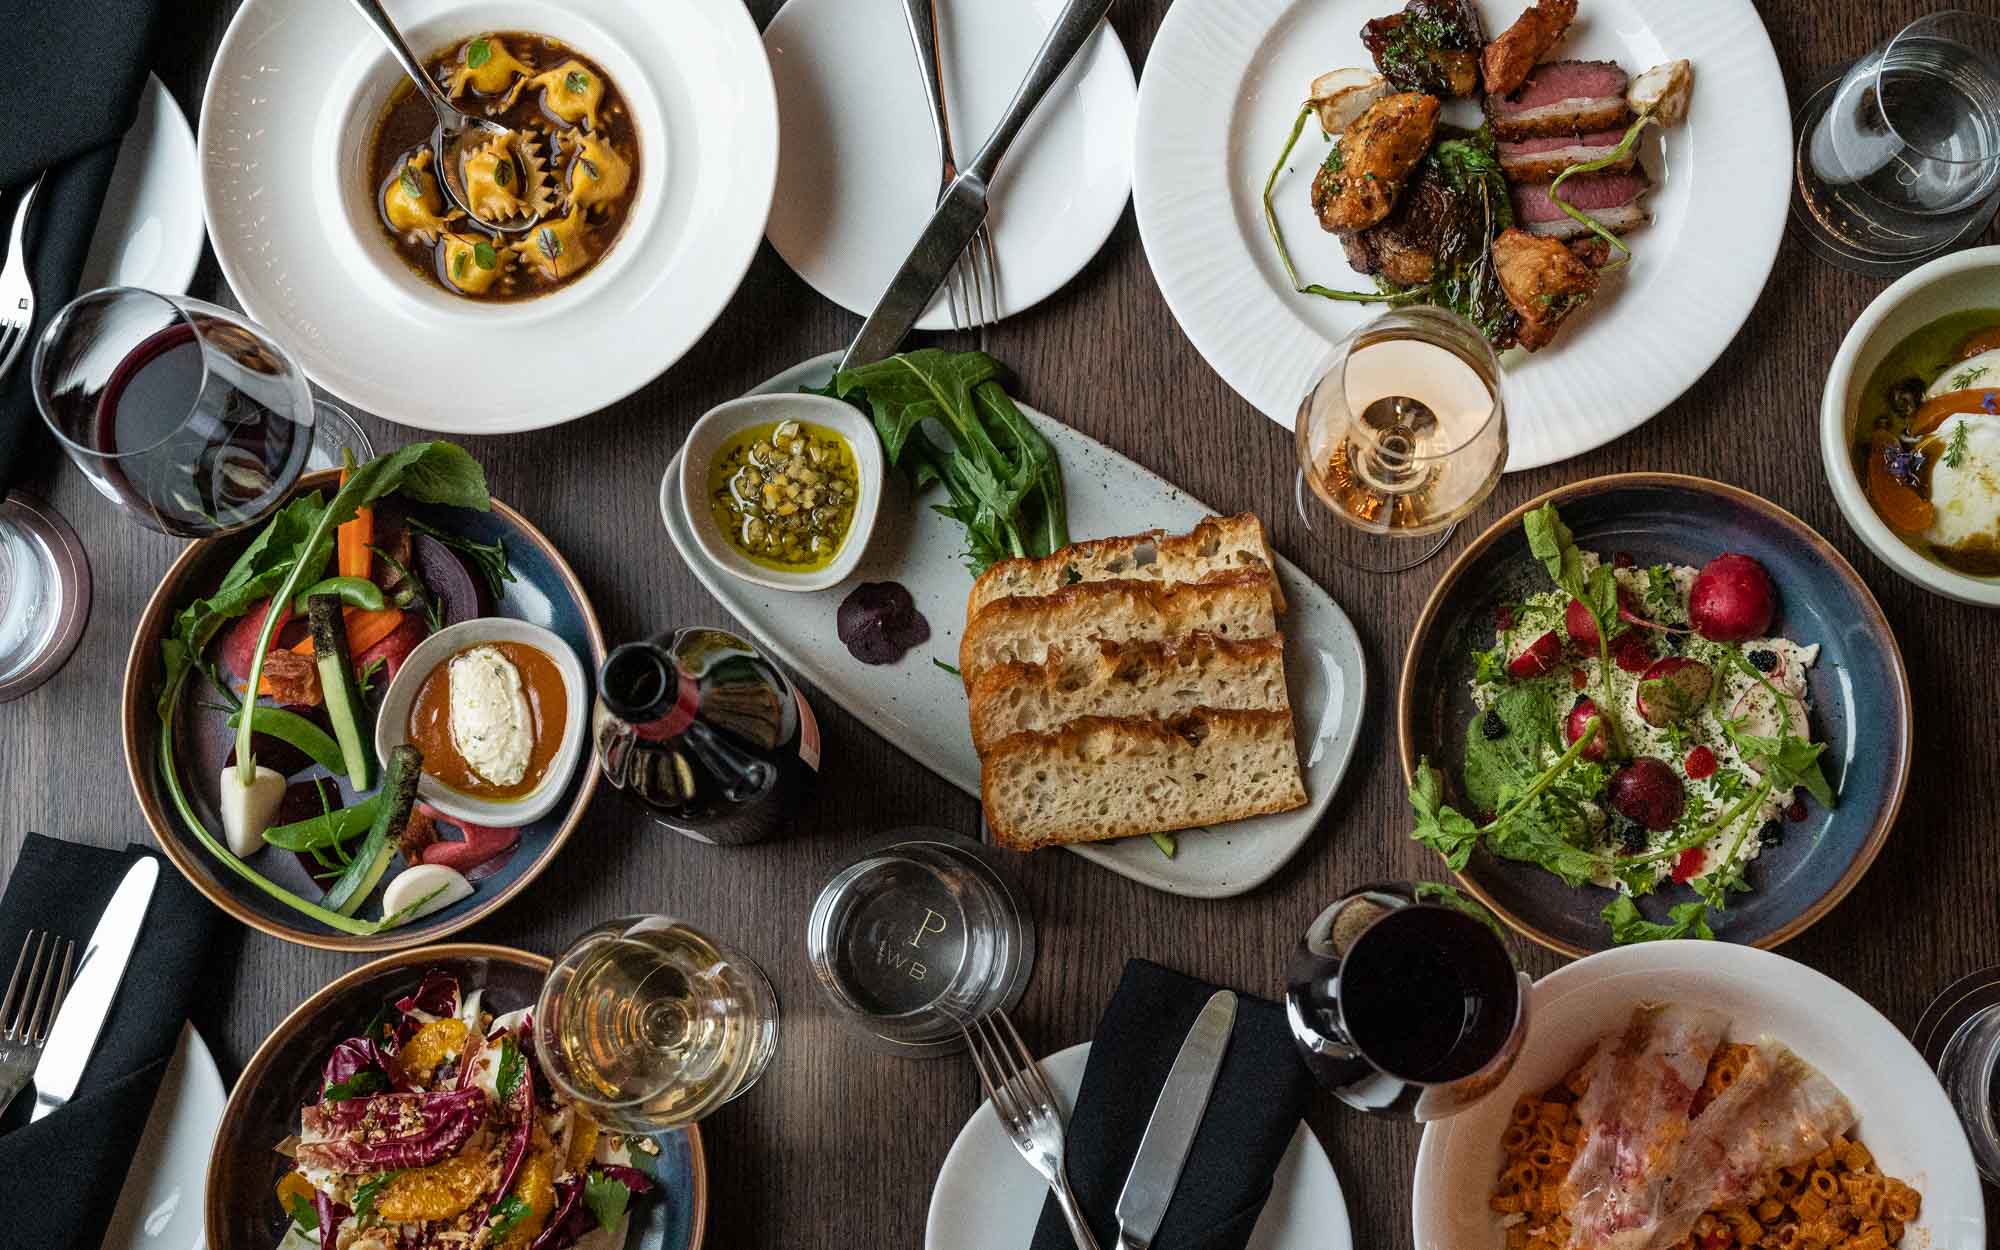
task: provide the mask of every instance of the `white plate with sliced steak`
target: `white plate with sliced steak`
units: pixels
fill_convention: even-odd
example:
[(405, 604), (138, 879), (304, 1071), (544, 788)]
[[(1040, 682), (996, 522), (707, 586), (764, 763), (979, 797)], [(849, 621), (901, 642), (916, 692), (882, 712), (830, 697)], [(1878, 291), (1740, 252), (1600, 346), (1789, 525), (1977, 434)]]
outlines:
[[(1490, 126), (1514, 224), (1527, 234), (1560, 240), (1595, 274), (1595, 293), (1553, 331), (1527, 324), (1532, 309), (1513, 291), (1514, 324), (1497, 298), (1507, 273), (1491, 278), (1497, 317), (1479, 320), (1498, 344), (1517, 344), (1504, 353), (1513, 470), (1574, 457), (1625, 434), (1673, 402), (1715, 362), (1748, 317), (1774, 262), (1785, 218), (1791, 128), (1785, 88), (1769, 38), (1749, 0), (1575, 0), (1575, 15), (1552, 46), (1519, 35), (1566, 0), (1418, 0), (1405, 12), (1395, 0), (1181, 0), (1168, 12), (1145, 64), (1135, 131), (1134, 204), (1149, 262), (1180, 325), (1213, 368), (1256, 408), (1287, 427), (1338, 341), (1386, 307), (1380, 302), (1338, 301), (1296, 291), (1266, 225), (1263, 192), (1316, 78), (1340, 67), (1387, 72), (1393, 90), (1424, 90), (1445, 98), (1438, 139)], [(1380, 281), (1408, 287), (1430, 273), (1469, 213), (1426, 158), (1408, 177), (1384, 221), (1339, 235), (1322, 228), (1321, 195), (1331, 143), (1311, 118), (1274, 177), (1270, 204), (1301, 283), (1372, 295)], [(1633, 120), (1634, 81), (1651, 68), (1683, 58), (1693, 66), (1688, 115), (1674, 126), (1649, 126), (1620, 154)], [(1572, 165), (1618, 158), (1563, 182), (1559, 197), (1622, 237), (1632, 256), (1626, 265), (1549, 197), (1549, 182)], [(1403, 33), (1462, 18), (1465, 37), (1432, 45), (1413, 67)], [(1497, 71), (1506, 94), (1484, 95), (1482, 85)]]

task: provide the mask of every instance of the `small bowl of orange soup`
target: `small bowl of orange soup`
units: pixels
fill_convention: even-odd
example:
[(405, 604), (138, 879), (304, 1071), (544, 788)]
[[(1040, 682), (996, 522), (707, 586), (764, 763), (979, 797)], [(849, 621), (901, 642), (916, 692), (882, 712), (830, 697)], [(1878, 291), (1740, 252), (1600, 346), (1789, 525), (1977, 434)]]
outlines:
[(507, 618), (481, 618), (449, 627), (431, 636), (411, 653), (386, 692), (377, 719), (375, 737), (379, 757), (406, 743), (416, 747), (424, 757), (418, 795), (445, 815), (466, 823), (500, 827), (521, 826), (540, 818), (557, 803), (583, 752), (588, 677), (578, 657), (558, 636), (538, 626)]

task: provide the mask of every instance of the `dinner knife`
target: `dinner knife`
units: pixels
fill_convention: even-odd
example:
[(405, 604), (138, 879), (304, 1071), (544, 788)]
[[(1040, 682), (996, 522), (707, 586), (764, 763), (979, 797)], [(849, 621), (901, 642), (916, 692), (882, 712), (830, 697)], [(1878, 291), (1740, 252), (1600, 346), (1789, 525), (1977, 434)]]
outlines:
[(1116, 1250), (1147, 1250), (1170, 1204), (1190, 1148), (1207, 1107), (1212, 1088), (1230, 1040), (1237, 1009), (1237, 995), (1223, 989), (1212, 995), (1197, 1017), (1179, 1051), (1143, 1135), (1114, 1211), (1120, 1224)]
[(30, 1121), (39, 1120), (73, 1099), (103, 1023), (108, 1015), (145, 918), (159, 872), (158, 859), (149, 855), (140, 857), (127, 871), (89, 939), (70, 990), (50, 1029), (42, 1058), (34, 1075), (36, 1101)]
[(1051, 27), (1038, 54), (1000, 120), (977, 154), (947, 187), (922, 234), (838, 365), (844, 371), (891, 356), (926, 308), (988, 214), (988, 190), (1003, 156), (1051, 87), (1060, 79), (1111, 6), (1112, 0), (1069, 0)]

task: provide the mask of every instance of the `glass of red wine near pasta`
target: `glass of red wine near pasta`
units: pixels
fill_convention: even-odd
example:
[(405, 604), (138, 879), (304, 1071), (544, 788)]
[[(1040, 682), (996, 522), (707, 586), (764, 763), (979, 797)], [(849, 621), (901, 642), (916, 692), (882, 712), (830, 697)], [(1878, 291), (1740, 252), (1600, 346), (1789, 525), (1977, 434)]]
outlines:
[(1527, 1037), (1529, 980), (1517, 970), (1494, 917), (1450, 885), (1419, 882), (1370, 884), (1350, 892), (1314, 918), (1292, 960), (1286, 996), (1287, 1020), (1300, 1055), (1316, 1079), (1349, 1106), (1371, 1113), (1426, 1122), (1458, 1115), (1495, 1089), (1509, 1073)]
[(146, 527), (187, 539), (227, 533), (255, 524), (275, 508), (314, 458), (327, 467), (340, 464), (343, 449), (361, 463), (372, 456), (366, 437), (347, 415), (331, 405), (316, 402), (301, 366), (259, 327), (235, 312), (199, 301), (126, 287), (86, 292), (57, 313), (36, 346), (31, 378), (38, 409), (69, 455), (96, 489)]

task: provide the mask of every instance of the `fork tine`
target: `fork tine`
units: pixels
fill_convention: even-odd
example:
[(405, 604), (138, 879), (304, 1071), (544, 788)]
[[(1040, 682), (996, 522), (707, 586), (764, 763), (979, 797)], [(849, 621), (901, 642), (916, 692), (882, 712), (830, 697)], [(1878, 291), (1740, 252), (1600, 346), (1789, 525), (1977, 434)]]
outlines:
[[(1014, 1075), (1004, 1049), (989, 1019), (981, 1018), (974, 1021), (970, 1035), (975, 1041), (975, 1061), (979, 1066), (997, 1114), (1010, 1131), (1014, 1131), (1024, 1119), (1025, 1109), (1014, 1085)], [(987, 1075), (990, 1065), (992, 1076)]]
[(978, 233), (978, 239), (985, 257), (986, 265), (985, 270), (992, 307), (992, 320), (997, 322), (1003, 315), (1000, 299), (1001, 274), (996, 251), (990, 229), (983, 225)]
[(1020, 1059), (1019, 1073), (1027, 1090), (1037, 1102), (1054, 1106), (1053, 1092), (1033, 1055), (1004, 1010), (996, 1010), (993, 1014), (997, 1017), (1011, 1039), (1015, 1053)]
[[(21, 982), (23, 968), (28, 965), (29, 952), (35, 941), (35, 931), (31, 929), (27, 932), (13, 972), (10, 977), (4, 997), (0, 997), (0, 1036), (11, 1035), (10, 1021), (15, 1012), (18, 991), (22, 989)], [(33, 975), (30, 969), (30, 982)]]
[(4, 1036), (17, 1041), (28, 1018), (30, 1001), (36, 994), (44, 972), (44, 955), (51, 935), (44, 929), (37, 940), (31, 933), (30, 940), (35, 942), (35, 952), (29, 963), (27, 980), (23, 985), (19, 999), (14, 1001), (12, 1013), (4, 1022)]
[(46, 1040), (48, 1027), (52, 1025), (55, 1014), (59, 1010), (68, 989), (75, 947), (74, 940), (62, 942), (61, 972), (59, 981), (56, 975), (56, 957), (53, 949), (44, 977), (42, 990), (29, 1031), (31, 1041), (38, 1046)]

